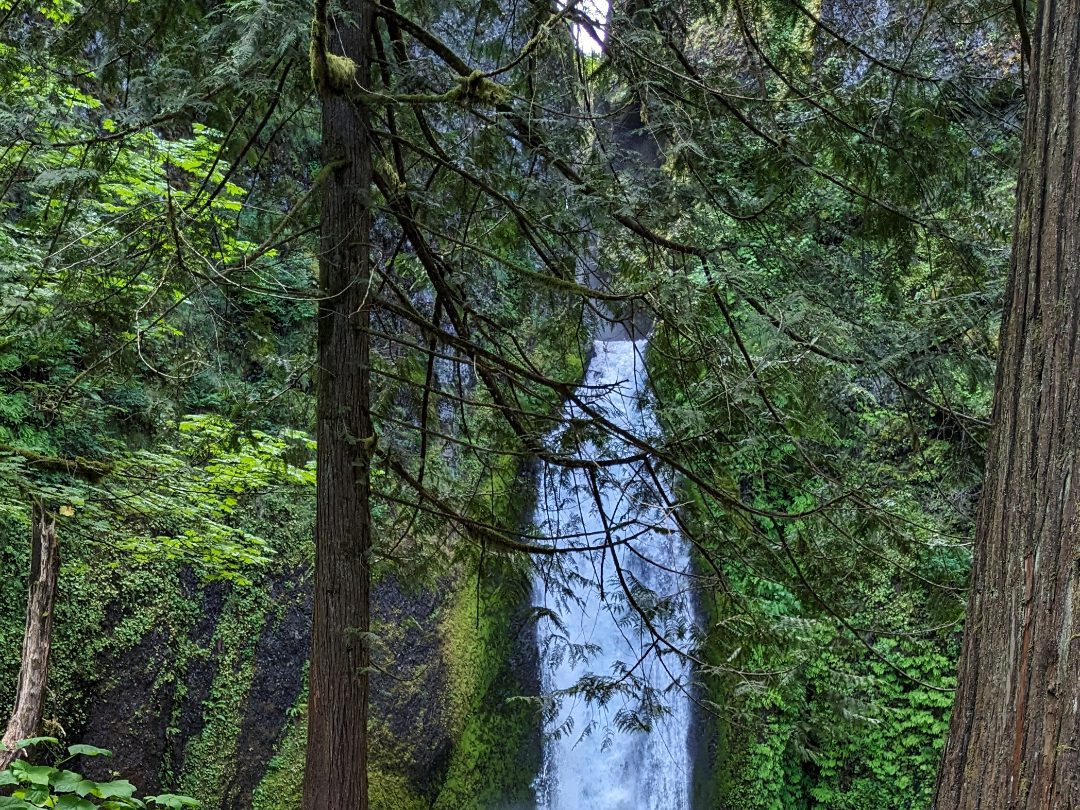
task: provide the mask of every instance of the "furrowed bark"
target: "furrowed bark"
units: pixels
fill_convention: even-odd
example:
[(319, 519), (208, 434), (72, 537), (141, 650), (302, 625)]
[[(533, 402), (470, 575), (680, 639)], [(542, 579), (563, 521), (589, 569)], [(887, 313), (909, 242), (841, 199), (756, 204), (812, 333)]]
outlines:
[(318, 313), (317, 496), (315, 582), (309, 685), (307, 754), (302, 810), (365, 810), (368, 806), (367, 755), (370, 559), (372, 543), (370, 469), (374, 440), (370, 409), (369, 333), (370, 319), (370, 192), (372, 169), (369, 121), (364, 105), (349, 93), (367, 83), (374, 6), (365, 0), (344, 0), (331, 15), (324, 0), (316, 5), (313, 72), (322, 103), (322, 144), (325, 178), (321, 224), (320, 277), (322, 296)]
[(1080, 167), (1076, 153), (1080, 122), (1080, 5), (1074, 0), (1041, 1), (1035, 26), (1011, 271), (1004, 317), (987, 469), (976, 533), (975, 555), (957, 694), (936, 792), (936, 810), (1080, 809), (1080, 586), (1078, 503), (1080, 486), (1074, 486), (1080, 453)]

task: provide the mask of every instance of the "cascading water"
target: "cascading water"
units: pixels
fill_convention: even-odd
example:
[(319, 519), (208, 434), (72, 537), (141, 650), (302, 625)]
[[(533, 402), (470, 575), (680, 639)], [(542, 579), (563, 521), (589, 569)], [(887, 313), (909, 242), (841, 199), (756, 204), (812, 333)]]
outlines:
[[(670, 515), (665, 494), (642, 460), (563, 471), (550, 467), (542, 474), (535, 521), (554, 545), (595, 547), (558, 557), (559, 575), (538, 573), (534, 584), (535, 604), (558, 615), (558, 621), (544, 617), (539, 625), (541, 684), (544, 694), (555, 694), (599, 676), (617, 687), (607, 701), (587, 700), (583, 694), (567, 694), (545, 730), (542, 771), (537, 781), (538, 806), (544, 810), (689, 810), (690, 760), (688, 741), (690, 718), (687, 664), (657, 634), (678, 646), (691, 624), (691, 611), (685, 593), (690, 554)], [(638, 437), (647, 438), (656, 434), (655, 419), (643, 401), (645, 340), (595, 341), (595, 353), (578, 396), (612, 423)], [(630, 456), (637, 452), (618, 439), (599, 445), (586, 441), (577, 453), (584, 459), (610, 459)], [(576, 422), (586, 416), (571, 402), (564, 410), (567, 426), (551, 440), (566, 446)], [(641, 621), (626, 595), (626, 591), (650, 621)], [(639, 717), (649, 717), (645, 729), (633, 729)]]

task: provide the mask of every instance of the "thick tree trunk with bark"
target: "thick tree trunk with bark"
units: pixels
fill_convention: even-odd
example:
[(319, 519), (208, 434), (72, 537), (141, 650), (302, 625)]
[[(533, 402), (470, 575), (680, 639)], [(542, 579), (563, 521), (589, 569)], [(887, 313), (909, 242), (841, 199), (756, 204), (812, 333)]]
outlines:
[(52, 635), (53, 618), (59, 567), (59, 550), (57, 541), (55, 520), (45, 513), (39, 503), (33, 505), (31, 560), (24, 636), (18, 684), (13, 712), (2, 739), (3, 744), (7, 750), (0, 751), (0, 770), (6, 768), (17, 755), (12, 749), (15, 743), (38, 734), (43, 719)]
[(369, 590), (371, 542), (370, 461), (375, 439), (370, 414), (369, 330), (370, 312), (370, 191), (372, 171), (368, 119), (363, 106), (350, 97), (350, 89), (367, 82), (373, 5), (365, 0), (344, 0), (330, 16), (326, 0), (316, 4), (313, 71), (322, 101), (324, 188), (321, 227), (320, 278), (322, 295), (318, 315), (318, 394), (317, 417), (318, 463), (314, 608), (310, 662), (307, 753), (303, 801), (303, 810), (364, 810), (368, 807), (367, 758)]
[(987, 472), (979, 515), (968, 615), (952, 724), (937, 788), (936, 810), (979, 808), (996, 810), (1080, 808), (1080, 556), (1078, 515), (1080, 443), (1080, 165), (1080, 4), (1073, 0), (1044, 0), (1039, 6), (1035, 28), (1011, 273), (1005, 309)]

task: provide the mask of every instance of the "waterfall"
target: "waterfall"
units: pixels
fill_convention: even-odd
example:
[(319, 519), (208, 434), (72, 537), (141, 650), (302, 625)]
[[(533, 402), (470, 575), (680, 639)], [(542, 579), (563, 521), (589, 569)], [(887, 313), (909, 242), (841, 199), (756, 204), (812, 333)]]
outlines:
[[(558, 615), (558, 621), (542, 617), (539, 627), (541, 683), (544, 695), (570, 688), (589, 675), (620, 679), (627, 688), (641, 678), (656, 691), (644, 691), (646, 707), (651, 694), (666, 711), (651, 718), (646, 730), (626, 730), (642, 710), (642, 690), (635, 688), (614, 694), (607, 702), (588, 701), (583, 695), (566, 695), (545, 729), (542, 768), (536, 784), (538, 806), (544, 810), (689, 810), (690, 779), (688, 670), (683, 660), (660, 644), (643, 657), (656, 638), (628, 607), (623, 585), (628, 585), (640, 607), (663, 606), (650, 621), (655, 629), (678, 646), (692, 622), (683, 573), (689, 569), (689, 550), (665, 507), (667, 484), (659, 490), (642, 461), (595, 468), (596, 489), (585, 470), (560, 470), (548, 464), (541, 479), (535, 522), (555, 546), (604, 546), (608, 531), (613, 541), (608, 548), (556, 556), (559, 574), (539, 571), (534, 582), (534, 603)], [(643, 401), (645, 340), (598, 340), (579, 397), (620, 427), (642, 438), (656, 435), (656, 420)], [(585, 442), (578, 456), (593, 459), (625, 457), (635, 452), (619, 440)], [(551, 438), (553, 446), (568, 445), (575, 421), (586, 417), (570, 402), (563, 411), (568, 425)], [(597, 509), (595, 491), (604, 509)]]

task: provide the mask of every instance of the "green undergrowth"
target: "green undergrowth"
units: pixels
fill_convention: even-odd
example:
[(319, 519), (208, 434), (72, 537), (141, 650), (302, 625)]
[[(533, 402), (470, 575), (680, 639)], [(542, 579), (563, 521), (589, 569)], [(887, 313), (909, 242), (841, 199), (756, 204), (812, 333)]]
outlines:
[[(683, 521), (695, 539), (699, 573), (705, 582), (700, 601), (703, 635), (698, 652), (706, 734), (697, 754), (694, 783), (698, 805), (713, 810), (927, 810), (931, 805), (935, 774), (947, 731), (963, 606), (959, 597), (967, 570), (967, 549), (946, 537), (970, 530), (951, 506), (968, 492), (975, 478), (963, 448), (942, 438), (930, 413), (911, 414), (889, 403), (884, 395), (849, 401), (837, 396), (821, 414), (800, 408), (826, 391), (843, 391), (860, 384), (851, 371), (814, 360), (803, 362), (797, 373), (776, 368), (759, 380), (771, 399), (799, 417), (765, 435), (734, 411), (709, 406), (716, 385), (709, 369), (668, 361), (675, 336), (661, 330), (650, 356), (650, 378), (659, 391), (661, 424), (674, 436), (688, 415), (733, 440), (683, 445), (690, 465), (712, 470), (712, 482), (729, 494), (725, 504), (689, 481), (680, 482)], [(807, 463), (808, 449), (843, 476), (841, 490), (873, 492), (883, 509), (826, 509), (831, 486), (816, 464)], [(742, 311), (752, 355), (773, 338), (765, 326)], [(801, 518), (774, 519), (766, 514), (804, 514)], [(682, 380), (701, 380), (687, 395)]]
[(524, 686), (509, 665), (515, 641), (514, 617), (521, 604), (529, 582), (526, 572), (512, 571), (500, 582), (483, 579), (478, 587), (475, 573), (465, 580), (444, 622), (447, 657), (451, 676), (452, 718), (456, 741), (444, 787), (433, 806), (440, 810), (481, 809), (498, 806), (528, 806), (533, 796), (531, 782), (538, 769), (538, 749), (531, 743), (539, 720), (527, 704), (512, 700), (525, 692)]
[[(845, 608), (845, 618), (852, 628), (873, 628), (857, 638), (820, 610), (812, 595), (800, 589), (761, 579), (733, 560), (723, 570), (734, 598), (703, 599), (701, 621), (708, 631), (699, 654), (709, 664), (703, 687), (707, 744), (698, 753), (694, 783), (700, 807), (729, 810), (925, 810), (931, 806), (935, 775), (948, 727), (959, 637), (947, 629), (926, 633), (923, 628), (946, 624), (922, 590), (901, 587), (888, 570), (867, 570), (851, 585), (854, 595)], [(723, 628), (741, 628), (734, 639)], [(742, 612), (753, 605), (754, 616)]]
[(306, 717), (304, 711), (307, 698), (305, 693), (298, 701), (291, 712), (291, 717), (282, 735), (275, 754), (268, 762), (267, 771), (253, 795), (252, 810), (294, 810), (300, 807), (302, 795), (302, 777), (305, 759), (306, 737)]
[[(948, 726), (956, 647), (935, 638), (887, 637), (872, 639), (873, 654), (843, 642), (836, 630), (822, 623), (809, 629), (813, 645), (787, 675), (767, 683), (751, 684), (735, 677), (710, 679), (706, 699), (714, 709), (709, 719), (714, 757), (701, 760), (696, 786), (706, 808), (766, 810), (923, 810), (931, 806), (934, 780)], [(867, 610), (884, 623), (897, 620), (915, 624), (904, 598), (890, 603), (885, 588), (867, 588), (868, 596), (878, 595), (880, 601)], [(762, 669), (775, 661), (763, 647), (758, 658)], [(717, 651), (708, 650), (714, 664)]]

